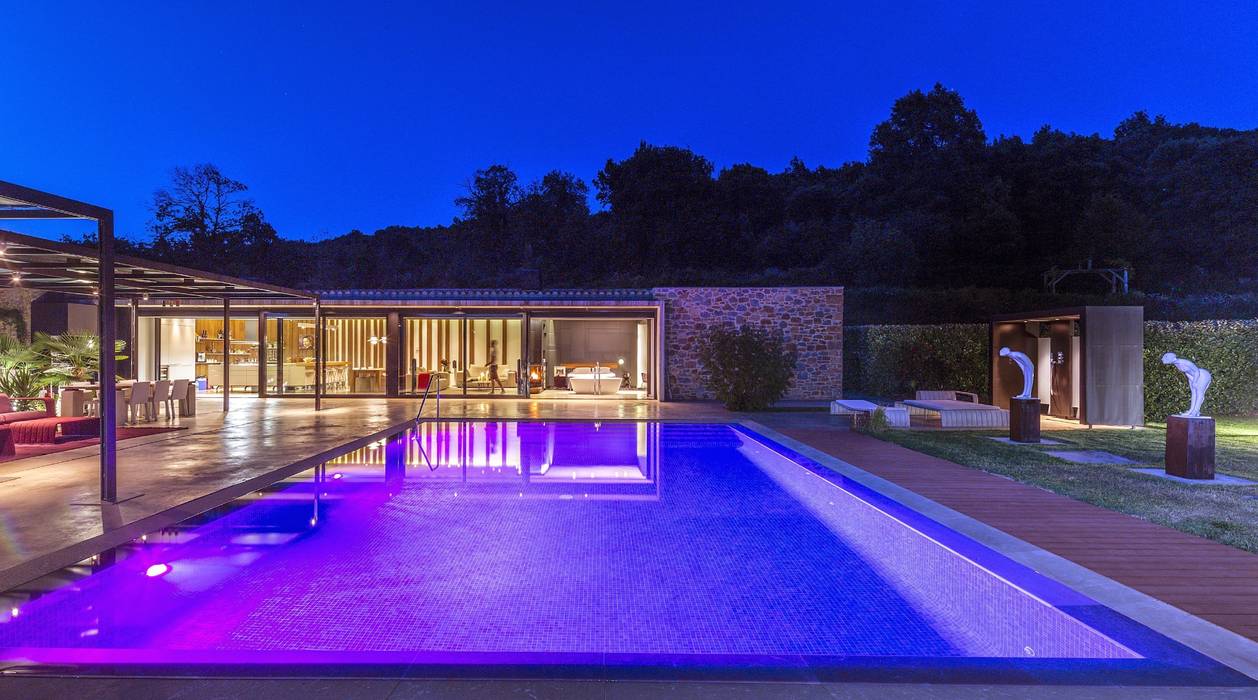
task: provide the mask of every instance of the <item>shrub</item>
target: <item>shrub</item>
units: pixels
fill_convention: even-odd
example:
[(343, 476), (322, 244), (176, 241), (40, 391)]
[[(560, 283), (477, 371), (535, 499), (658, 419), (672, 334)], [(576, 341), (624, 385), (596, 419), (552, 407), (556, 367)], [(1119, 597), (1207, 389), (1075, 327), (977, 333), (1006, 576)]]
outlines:
[(713, 331), (700, 343), (699, 354), (705, 384), (726, 408), (733, 411), (763, 410), (782, 398), (792, 385), (797, 358), (794, 348), (787, 346), (782, 335), (765, 329), (749, 326), (736, 328), (720, 328)]
[(844, 330), (844, 389), (846, 395), (860, 395), (890, 399), (910, 397), (919, 389), (950, 389), (975, 392), (985, 399), (989, 394), (987, 325), (970, 324), (850, 326)]
[(887, 418), (885, 409), (879, 406), (870, 416), (867, 422), (860, 426), (860, 431), (868, 434), (877, 435), (882, 435), (890, 431), (890, 425)]

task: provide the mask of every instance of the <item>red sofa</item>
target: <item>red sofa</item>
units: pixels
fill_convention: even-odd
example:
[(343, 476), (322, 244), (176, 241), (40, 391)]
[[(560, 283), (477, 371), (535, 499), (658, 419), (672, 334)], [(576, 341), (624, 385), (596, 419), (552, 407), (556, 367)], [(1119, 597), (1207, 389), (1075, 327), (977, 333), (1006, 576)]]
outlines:
[[(50, 397), (10, 397), (4, 394), (0, 394), (0, 425), (6, 425), (18, 422), (46, 418), (55, 416), (54, 398)], [(42, 401), (45, 407), (43, 411), (37, 410), (20, 411), (16, 409), (13, 403), (15, 401)]]

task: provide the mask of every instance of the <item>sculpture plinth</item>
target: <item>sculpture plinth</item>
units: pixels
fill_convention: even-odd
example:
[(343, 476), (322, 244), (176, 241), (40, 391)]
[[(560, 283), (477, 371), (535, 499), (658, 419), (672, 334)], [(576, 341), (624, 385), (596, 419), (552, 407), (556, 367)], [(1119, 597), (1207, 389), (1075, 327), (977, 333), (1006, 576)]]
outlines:
[(1188, 479), (1210, 480), (1215, 478), (1215, 420), (1209, 417), (1172, 415), (1168, 418), (1165, 454), (1165, 470), (1167, 474)]
[(1041, 442), (1040, 421), (1041, 403), (1038, 398), (1019, 398), (1015, 397), (1010, 399), (1010, 440), (1019, 443), (1037, 443)]

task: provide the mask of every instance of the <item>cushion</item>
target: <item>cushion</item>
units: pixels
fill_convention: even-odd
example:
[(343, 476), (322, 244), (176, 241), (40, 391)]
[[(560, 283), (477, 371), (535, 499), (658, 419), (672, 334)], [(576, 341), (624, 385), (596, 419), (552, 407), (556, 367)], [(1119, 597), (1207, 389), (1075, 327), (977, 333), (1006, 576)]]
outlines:
[(47, 413), (43, 411), (8, 411), (10, 412), (0, 413), (0, 425), (5, 425), (17, 422), (24, 421), (47, 418)]
[(0, 413), (8, 413), (14, 410), (11, 398), (6, 394), (0, 394)]

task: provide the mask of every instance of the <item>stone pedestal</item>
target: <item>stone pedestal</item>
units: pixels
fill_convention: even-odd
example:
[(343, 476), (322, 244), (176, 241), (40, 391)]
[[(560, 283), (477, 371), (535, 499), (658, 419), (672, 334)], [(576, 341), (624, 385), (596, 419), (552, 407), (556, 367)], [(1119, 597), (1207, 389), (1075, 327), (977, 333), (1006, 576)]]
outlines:
[(1183, 478), (1207, 480), (1215, 478), (1215, 423), (1212, 417), (1194, 417), (1170, 416), (1167, 421), (1167, 429), (1165, 455), (1165, 469), (1167, 474)]
[(1010, 398), (1010, 440), (1019, 443), (1039, 443), (1041, 438), (1040, 433), (1040, 408), (1041, 404), (1038, 398)]

